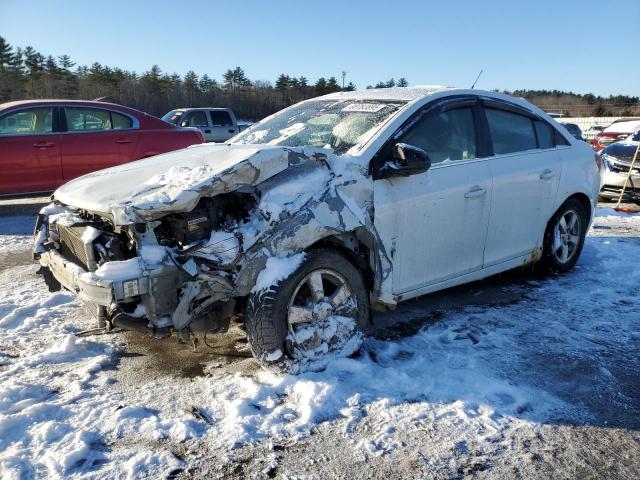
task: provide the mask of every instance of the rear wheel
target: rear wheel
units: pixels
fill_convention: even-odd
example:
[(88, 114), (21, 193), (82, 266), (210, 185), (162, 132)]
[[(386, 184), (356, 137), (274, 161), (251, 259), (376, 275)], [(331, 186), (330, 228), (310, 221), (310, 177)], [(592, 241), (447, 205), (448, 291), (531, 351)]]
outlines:
[(576, 199), (569, 199), (559, 208), (550, 221), (545, 232), (542, 263), (550, 270), (556, 272), (564, 272), (570, 270), (576, 263), (583, 247), (587, 229), (588, 215), (582, 203)]
[(267, 289), (253, 294), (248, 302), (246, 320), (247, 332), (254, 357), (263, 367), (282, 372), (297, 372), (301, 370), (323, 368), (329, 358), (350, 355), (359, 349), (363, 338), (363, 333), (369, 325), (369, 312), (368, 295), (361, 275), (357, 268), (343, 256), (332, 250), (321, 249), (310, 252), (303, 264), (290, 277)]

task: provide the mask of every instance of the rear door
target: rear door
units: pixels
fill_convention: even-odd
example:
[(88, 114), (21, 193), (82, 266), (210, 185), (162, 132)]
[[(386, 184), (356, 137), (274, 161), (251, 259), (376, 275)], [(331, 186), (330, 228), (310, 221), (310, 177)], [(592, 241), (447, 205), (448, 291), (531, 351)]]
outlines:
[(224, 142), (239, 133), (237, 127), (237, 126), (229, 112), (225, 110), (211, 110), (209, 111), (212, 127), (212, 141), (217, 142)]
[(53, 190), (63, 183), (61, 161), (60, 134), (55, 132), (57, 110), (53, 107), (33, 107), (10, 112), (0, 117), (0, 194), (24, 193), (49, 191)]
[(64, 107), (64, 120), (66, 124), (66, 131), (62, 136), (62, 154), (63, 176), (66, 181), (87, 173), (121, 164), (131, 161), (136, 148), (139, 132), (135, 124), (135, 120), (127, 115), (105, 109), (81, 107)]
[(484, 109), (494, 154), (488, 162), (493, 179), (493, 193), (491, 199), (491, 215), (485, 250), (485, 268), (522, 256), (537, 254), (542, 245), (546, 223), (552, 214), (562, 169), (562, 162), (555, 149), (555, 130), (543, 120), (498, 103), (488, 102)]
[(192, 110), (182, 116), (180, 125), (183, 127), (190, 127), (199, 129), (202, 133), (206, 142), (215, 141), (208, 113), (204, 110)]

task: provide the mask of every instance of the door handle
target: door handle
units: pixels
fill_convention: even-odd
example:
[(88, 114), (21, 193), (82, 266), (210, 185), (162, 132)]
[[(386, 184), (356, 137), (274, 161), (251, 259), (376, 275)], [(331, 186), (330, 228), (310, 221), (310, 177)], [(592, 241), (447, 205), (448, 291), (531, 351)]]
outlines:
[(131, 143), (133, 142), (129, 139), (125, 138), (120, 138), (116, 140), (116, 143), (120, 144), (124, 144)]
[(540, 174), (539, 178), (542, 180), (549, 180), (555, 177), (555, 173), (553, 170), (549, 169), (546, 169)]
[(210, 129), (206, 129), (205, 131), (204, 129), (204, 133), (211, 133), (211, 130)]
[(465, 194), (465, 198), (477, 198), (483, 196), (487, 193), (487, 189), (483, 188), (479, 186), (475, 186)]
[(33, 147), (41, 149), (47, 149), (52, 147), (56, 145), (55, 144), (50, 142), (37, 142), (33, 144)]
[(229, 129), (228, 132), (231, 133), (235, 133), (235, 129)]

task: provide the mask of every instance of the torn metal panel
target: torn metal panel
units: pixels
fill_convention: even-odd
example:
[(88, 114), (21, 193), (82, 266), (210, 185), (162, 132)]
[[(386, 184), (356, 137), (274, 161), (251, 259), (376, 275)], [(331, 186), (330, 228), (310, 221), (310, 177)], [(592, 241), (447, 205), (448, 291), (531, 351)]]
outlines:
[(241, 145), (203, 145), (174, 152), (88, 174), (66, 184), (55, 192), (54, 197), (59, 202), (92, 212), (110, 215), (115, 225), (124, 225), (152, 221), (172, 212), (184, 212), (192, 210), (203, 196), (211, 197), (234, 191), (244, 186), (257, 185), (292, 166), (307, 162), (322, 162), (327, 153), (319, 149), (287, 148), (271, 146)]

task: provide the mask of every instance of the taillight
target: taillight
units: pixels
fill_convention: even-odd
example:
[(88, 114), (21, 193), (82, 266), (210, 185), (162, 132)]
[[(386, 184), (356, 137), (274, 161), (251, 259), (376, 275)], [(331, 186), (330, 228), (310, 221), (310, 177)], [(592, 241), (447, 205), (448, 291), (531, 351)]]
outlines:
[(595, 161), (598, 168), (600, 170), (603, 168), (604, 164), (602, 157), (597, 152), (595, 155)]

